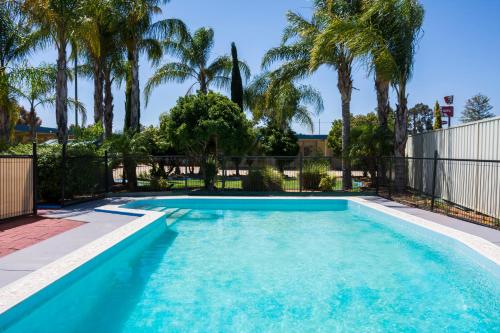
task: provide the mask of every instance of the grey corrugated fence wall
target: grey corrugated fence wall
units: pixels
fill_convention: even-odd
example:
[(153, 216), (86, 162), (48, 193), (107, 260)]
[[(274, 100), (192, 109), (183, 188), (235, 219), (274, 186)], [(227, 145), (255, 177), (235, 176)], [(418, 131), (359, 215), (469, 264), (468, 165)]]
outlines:
[[(436, 196), (481, 213), (500, 218), (500, 163), (481, 161), (464, 161), (438, 160), (437, 171)], [(410, 136), (407, 143), (407, 156), (432, 158), (436, 150), (440, 159), (500, 160), (500, 116), (480, 121), (461, 125), (447, 129), (443, 129)], [(432, 161), (415, 160), (410, 162), (408, 177), (409, 186), (430, 194), (432, 185), (432, 171), (433, 165)]]

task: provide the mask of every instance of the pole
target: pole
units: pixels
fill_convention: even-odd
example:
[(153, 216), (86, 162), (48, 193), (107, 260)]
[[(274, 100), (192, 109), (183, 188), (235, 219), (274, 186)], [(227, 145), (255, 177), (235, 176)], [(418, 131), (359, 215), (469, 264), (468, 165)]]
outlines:
[(33, 203), (33, 213), (36, 217), (37, 213), (37, 189), (38, 167), (37, 158), (38, 160), (37, 153), (37, 145), (36, 141), (33, 141), (32, 146), (32, 159), (33, 167), (32, 165), (33, 171), (33, 190), (32, 188), (33, 194), (33, 199), (32, 197)]
[[(78, 104), (78, 57), (76, 44), (74, 44), (75, 50), (74, 68), (75, 76), (75, 90), (74, 92), (76, 104)], [(75, 105), (75, 127), (78, 127), (78, 112), (77, 105)]]
[(65, 192), (66, 164), (66, 143), (64, 143), (62, 147), (62, 152), (61, 171), (61, 203), (60, 201), (61, 206), (64, 206)]
[(434, 211), (435, 199), (436, 178), (437, 172), (437, 164), (438, 154), (437, 150), (435, 150), (433, 164), (433, 171), (432, 188), (431, 207), (431, 211)]
[(108, 150), (106, 150), (105, 153), (104, 157), (105, 169), (105, 188), (105, 192), (108, 193), (109, 193), (109, 179), (108, 172), (109, 174), (108, 163)]
[(303, 179), (302, 181), (303, 175), (302, 176), (303, 171), (303, 158), (302, 151), (299, 155), (299, 192), (302, 192), (303, 188)]

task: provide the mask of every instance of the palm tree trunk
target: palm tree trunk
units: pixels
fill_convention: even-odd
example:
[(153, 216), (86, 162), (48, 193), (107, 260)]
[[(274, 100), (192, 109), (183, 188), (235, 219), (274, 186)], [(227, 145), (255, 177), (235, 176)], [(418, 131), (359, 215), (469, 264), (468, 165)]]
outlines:
[(352, 79), (351, 75), (352, 69), (352, 61), (345, 61), (339, 65), (337, 70), (338, 74), (338, 88), (341, 95), (342, 105), (342, 121), (343, 125), (342, 130), (342, 186), (343, 190), (348, 190), (352, 189), (351, 165), (348, 156), (350, 142), (350, 120), (351, 116), (350, 109), (350, 104), (352, 92)]
[(67, 43), (66, 40), (60, 40), (58, 50), (57, 68), (56, 85), (56, 122), (58, 127), (57, 132), (58, 142), (62, 144), (67, 142), (67, 99), (68, 95), (67, 80), (67, 70), (66, 47)]
[[(389, 102), (389, 93), (390, 83), (387, 81), (381, 78), (379, 74), (375, 71), (375, 87), (377, 99), (377, 112), (378, 120), (380, 128), (383, 133), (387, 133), (388, 129), (388, 117), (390, 109)], [(386, 170), (384, 156), (380, 156), (377, 160), (372, 162), (377, 165), (376, 169), (378, 172), (378, 176), (376, 181), (379, 182), (379, 185), (386, 185)]]
[(93, 66), (94, 88), (94, 123), (103, 122), (104, 106), (103, 101), (103, 83), (104, 79), (102, 69), (100, 64), (100, 60), (96, 59)]
[(137, 133), (140, 129), (140, 98), (139, 75), (139, 65), (138, 50), (136, 45), (132, 50), (131, 55), (131, 61), (130, 65), (131, 79), (130, 104), (130, 128)]
[(31, 142), (34, 142), (36, 139), (36, 122), (35, 109), (32, 103), (30, 106), (30, 112), (29, 119), (30, 125), (29, 123), (30, 128), (30, 132)]
[(378, 117), (379, 125), (382, 129), (387, 129), (388, 124), (389, 104), (389, 89), (390, 83), (382, 78), (376, 73), (375, 76), (375, 87), (377, 98), (377, 113)]
[(111, 72), (109, 68), (105, 68), (104, 73), (104, 90), (105, 94), (104, 101), (104, 118), (105, 138), (112, 136), (113, 116), (113, 110), (114, 106), (113, 104), (112, 85)]
[(406, 89), (405, 85), (399, 85), (398, 94), (398, 102), (395, 117), (395, 145), (394, 149), (395, 161), (395, 190), (400, 191), (404, 189), (406, 183), (405, 174), (405, 159), (404, 161), (407, 136), (408, 138), (407, 129), (408, 114), (407, 103)]

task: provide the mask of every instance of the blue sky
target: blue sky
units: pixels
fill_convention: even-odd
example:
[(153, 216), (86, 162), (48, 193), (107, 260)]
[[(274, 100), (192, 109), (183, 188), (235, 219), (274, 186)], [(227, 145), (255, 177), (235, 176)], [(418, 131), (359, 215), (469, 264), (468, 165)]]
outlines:
[[(421, 0), (426, 10), (423, 34), (417, 54), (414, 74), (409, 87), (409, 106), (422, 102), (432, 106), (437, 98), (441, 103), (443, 95), (454, 94), (456, 113), (460, 112), (468, 98), (479, 92), (490, 97), (495, 115), (500, 115), (500, 22), (497, 17), (500, 12), (500, 0)], [(193, 31), (202, 26), (212, 27), (215, 32), (215, 44), (212, 57), (229, 53), (231, 41), (236, 42), (240, 58), (250, 65), (253, 74), (260, 73), (260, 62), (265, 51), (279, 44), (286, 21), (285, 14), (288, 9), (307, 15), (311, 10), (311, 2), (307, 0), (255, 0), (251, 1), (233, 0), (172, 0), (163, 9), (163, 17), (181, 18)], [(332, 69), (323, 68), (306, 81), (321, 92), (324, 100), (325, 110), (315, 121), (316, 125), (315, 132), (318, 133), (318, 120), (322, 120), (320, 133), (326, 134), (332, 121), (340, 117), (340, 98), (336, 85), (336, 74)], [(184, 95), (189, 85), (170, 83), (155, 89), (147, 107), (142, 109), (141, 124), (158, 124), (158, 115), (169, 110), (175, 103), (178, 97)], [(356, 90), (353, 92), (351, 108), (354, 114), (363, 114), (374, 110), (376, 102), (372, 78), (367, 76), (366, 69), (362, 64), (357, 64), (353, 77)], [(115, 114), (114, 129), (121, 130), (123, 126), (124, 111), (124, 87), (114, 89)], [(89, 122), (93, 119), (92, 83), (79, 80), (79, 96), (88, 109)], [(51, 47), (32, 56), (32, 63), (56, 62), (55, 50)], [(154, 71), (144, 58), (140, 61), (140, 78), (142, 87)], [(46, 109), (39, 112), (45, 126), (55, 126), (54, 110)], [(299, 126), (293, 126), (299, 132), (307, 132)], [(69, 119), (71, 124), (75, 116), (71, 112)], [(74, 88), (70, 84), (69, 90), (72, 97)], [(458, 123), (458, 116), (451, 123)]]

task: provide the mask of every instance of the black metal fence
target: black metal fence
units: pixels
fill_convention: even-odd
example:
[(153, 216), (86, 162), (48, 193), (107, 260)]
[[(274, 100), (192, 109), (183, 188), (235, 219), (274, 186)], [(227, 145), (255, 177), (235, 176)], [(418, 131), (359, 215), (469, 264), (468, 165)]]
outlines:
[[(399, 158), (392, 157), (383, 159), (379, 166), (379, 171), (377, 193), (381, 196), (409, 205), (459, 218), (464, 220), (494, 228), (500, 229), (500, 160), (483, 160), (439, 158), (436, 153), (434, 158), (417, 158), (413, 157)], [(403, 179), (396, 179), (396, 170), (399, 167), (403, 169)]]
[[(341, 161), (332, 157), (238, 156), (168, 156), (95, 154), (91, 155), (71, 155), (63, 148), (60, 154), (37, 156), (35, 146), (33, 156), (2, 156), (0, 160), (0, 193), (2, 200), (12, 200), (12, 193), (23, 193), (24, 203), (16, 206), (20, 214), (36, 212), (35, 197), (37, 202), (63, 205), (102, 197), (109, 192), (160, 192), (200, 194), (271, 194), (302, 193), (316, 195), (342, 193), (375, 194), (410, 205), (456, 217), (476, 223), (500, 229), (500, 161), (438, 158), (437, 153), (434, 158), (381, 158), (371, 167), (371, 171), (363, 171), (363, 165), (352, 161), (352, 185), (347, 192), (342, 181)], [(15, 165), (6, 171), (5, 166), (6, 161), (30, 160), (24, 173), (20, 172), (21, 168)], [(0, 211), (0, 219), (9, 215)], [(22, 175), (23, 181), (15, 175)]]

